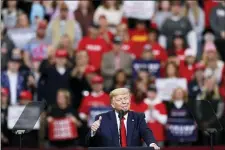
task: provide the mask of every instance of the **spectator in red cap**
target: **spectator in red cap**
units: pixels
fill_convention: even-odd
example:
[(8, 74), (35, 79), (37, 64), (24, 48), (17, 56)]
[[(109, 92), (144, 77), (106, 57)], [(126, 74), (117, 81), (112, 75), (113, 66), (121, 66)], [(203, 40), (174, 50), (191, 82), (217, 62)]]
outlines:
[(31, 67), (32, 62), (35, 61), (40, 63), (43, 60), (47, 58), (48, 49), (48, 45), (49, 47), (51, 41), (50, 40), (46, 38), (46, 34), (45, 34), (47, 26), (47, 22), (44, 20), (43, 20), (38, 23), (36, 34), (36, 37), (35, 37), (28, 42), (23, 49), (24, 49), (25, 55), (25, 64), (30, 67)]
[(38, 96), (40, 96), (39, 100), (45, 99), (49, 105), (55, 104), (56, 97), (56, 93), (58, 89), (63, 88), (68, 89), (70, 84), (69, 80), (71, 73), (71, 69), (69, 65), (68, 67), (68, 62), (67, 57), (68, 59), (68, 54), (66, 50), (62, 49), (60, 49), (55, 52), (55, 65), (54, 65), (42, 70), (40, 82), (41, 83), (41, 87), (38, 88), (43, 92), (38, 93), (41, 94)]
[(95, 24), (91, 24), (89, 27), (89, 32), (88, 36), (83, 37), (83, 38), (79, 43), (78, 47), (78, 51), (82, 51), (83, 50), (88, 52), (89, 58), (89, 64), (92, 65), (98, 69), (96, 70), (100, 70), (101, 63), (103, 54), (108, 50), (108, 46), (105, 40), (99, 38), (99, 29), (97, 25)]
[(195, 53), (192, 49), (188, 48), (189, 49), (186, 49), (184, 53), (185, 59), (182, 61), (180, 61), (179, 68), (179, 73), (180, 77), (185, 78), (186, 78), (186, 79), (189, 83), (192, 80), (194, 72), (195, 61), (196, 61)]
[(33, 96), (31, 92), (26, 90), (22, 91), (20, 94), (20, 98), (19, 96), (20, 100), (20, 104), (22, 105), (26, 105), (31, 102), (33, 101)]
[(219, 83), (220, 83), (222, 79), (222, 71), (224, 66), (224, 62), (220, 60), (218, 54), (215, 44), (212, 42), (206, 42), (204, 46), (203, 57), (203, 61), (206, 67), (205, 72), (206, 75), (207, 73), (207, 76), (211, 76), (212, 74), (216, 79), (218, 84)]
[(71, 73), (70, 82), (70, 86), (73, 96), (72, 98), (74, 103), (74, 107), (77, 108), (80, 106), (80, 103), (83, 98), (84, 94), (90, 91), (91, 91), (90, 82), (88, 81), (92, 79), (89, 78), (92, 78), (92, 74), (95, 74), (96, 70), (94, 66), (88, 65), (88, 59), (89, 61), (88, 55), (86, 51), (80, 51), (76, 53), (75, 61), (75, 65), (76, 64)]
[(193, 78), (188, 85), (189, 101), (191, 102), (192, 100), (192, 102), (196, 100), (196, 96), (202, 91), (202, 89), (204, 82), (204, 71), (205, 67), (204, 64), (200, 63), (197, 63), (194, 67), (194, 74)]
[(110, 100), (109, 95), (104, 92), (103, 89), (103, 81), (104, 81), (102, 77), (98, 75), (97, 75), (92, 78), (92, 83), (91, 88), (92, 86), (92, 92), (87, 96), (85, 96), (81, 103), (81, 105), (79, 109), (79, 115), (81, 119), (85, 121), (88, 120), (89, 111), (91, 108), (92, 107), (101, 107), (110, 106)]
[(9, 142), (10, 142), (9, 139), (10, 131), (8, 129), (7, 122), (8, 110), (9, 98), (8, 100), (9, 96), (9, 92), (7, 88), (1, 88), (1, 139), (2, 147), (4, 147), (8, 146)]

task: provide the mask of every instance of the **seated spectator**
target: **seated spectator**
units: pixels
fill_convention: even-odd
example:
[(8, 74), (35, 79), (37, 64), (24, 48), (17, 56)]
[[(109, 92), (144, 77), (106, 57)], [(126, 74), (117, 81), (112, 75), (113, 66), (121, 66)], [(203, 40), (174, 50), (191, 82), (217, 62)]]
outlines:
[[(193, 30), (192, 26), (188, 19), (189, 18), (183, 17), (181, 15), (181, 9), (182, 11), (181, 2), (179, 1), (172, 1), (171, 3), (171, 7), (172, 15), (170, 18), (166, 19), (162, 26), (160, 32), (161, 30), (162, 35), (160, 39), (161, 40), (160, 44), (164, 46), (163, 47), (167, 49), (171, 49), (172, 47), (172, 38), (174, 34), (178, 34), (183, 35), (185, 39), (186, 39), (189, 46), (191, 48), (196, 52), (197, 48), (197, 42), (196, 34)], [(164, 40), (166, 41), (163, 41)]]
[(97, 21), (99, 21), (99, 17), (103, 15), (106, 17), (107, 23), (108, 21), (110, 31), (114, 34), (115, 34), (116, 28), (117, 25), (121, 22), (122, 18), (122, 10), (120, 5), (118, 1), (108, 0), (102, 2), (103, 4), (97, 7), (96, 11), (95, 9), (94, 17), (93, 19), (95, 24), (96, 24), (100, 23)]
[(84, 1), (80, 0), (78, 6), (77, 10), (74, 13), (74, 15), (76, 19), (79, 23), (81, 27), (83, 35), (83, 36), (87, 36), (88, 34), (88, 30), (89, 26), (92, 22), (93, 20), (94, 10), (93, 5), (91, 1)]
[(148, 106), (147, 110), (145, 111), (146, 121), (149, 127), (150, 128), (152, 129), (154, 136), (157, 142), (157, 145), (160, 145), (161, 148), (162, 146), (163, 148), (165, 139), (164, 126), (167, 121), (167, 112), (165, 104), (161, 101), (157, 95), (157, 90), (155, 86), (156, 85), (151, 85), (148, 87), (147, 98), (143, 100)]
[[(208, 128), (215, 128), (219, 130), (220, 130), (220, 125), (218, 124), (218, 120), (221, 121), (223, 116), (224, 110), (224, 104), (222, 100), (221, 96), (219, 92), (219, 89), (216, 78), (212, 76), (207, 76), (209, 77), (205, 77), (205, 79), (204, 84), (202, 89), (203, 89), (197, 96), (196, 106), (197, 118), (200, 122), (201, 126), (200, 126), (203, 130), (203, 131), (207, 129)], [(215, 136), (215, 140), (214, 142), (218, 144), (221, 142), (221, 134), (219, 131)], [(209, 145), (207, 135), (203, 134), (202, 144), (207, 145)], [(216, 116), (214, 115), (215, 113), (216, 115)], [(214, 118), (217, 117), (217, 119)]]
[(88, 79), (87, 76), (89, 74), (95, 74), (96, 69), (92, 66), (88, 65), (88, 59), (89, 61), (88, 55), (86, 51), (79, 51), (76, 55), (75, 60), (75, 64), (76, 64), (71, 72), (70, 83), (70, 88), (72, 93), (73, 105), (75, 108), (79, 108), (81, 101), (82, 100), (85, 93), (86, 92), (90, 92), (91, 90), (90, 84)]
[(215, 34), (216, 38), (216, 43), (218, 51), (219, 52), (221, 56), (223, 61), (225, 61), (225, 54), (224, 50), (225, 44), (225, 27), (224, 29), (225, 23), (225, 2), (223, 1), (221, 1), (217, 6), (213, 8), (210, 14), (210, 25), (212, 29)]
[(10, 142), (10, 135), (11, 135), (9, 130), (7, 124), (8, 121), (7, 121), (9, 100), (9, 92), (7, 88), (1, 88), (1, 138), (2, 148), (9, 146)]
[(73, 44), (74, 49), (75, 48), (80, 40), (82, 36), (82, 31), (78, 22), (74, 21), (76, 20), (69, 19), (68, 14), (68, 6), (64, 3), (63, 2), (60, 6), (60, 13), (59, 17), (57, 17), (50, 22), (47, 29), (47, 37), (50, 39), (52, 39), (52, 43), (55, 47), (57, 45), (60, 40), (61, 36), (65, 35), (66, 34), (69, 36)]
[(187, 82), (190, 82), (192, 80), (194, 73), (195, 62), (196, 60), (195, 54), (193, 50), (188, 48), (188, 49), (185, 50), (184, 54), (185, 58), (184, 60), (180, 62), (179, 69), (179, 76), (183, 78), (186, 78)]
[[(7, 30), (7, 33), (9, 37), (13, 42), (17, 48), (23, 49), (28, 42), (35, 37), (35, 30), (31, 28), (27, 15), (24, 13), (20, 13), (18, 16), (17, 20), (17, 24), (16, 24), (15, 28), (10, 28), (12, 29)], [(24, 34), (21, 34), (22, 33)]]
[(112, 84), (112, 79), (115, 74), (119, 69), (123, 69), (129, 77), (131, 74), (131, 69), (132, 59), (130, 55), (121, 50), (122, 40), (121, 38), (117, 36), (117, 37), (114, 38), (113, 43), (113, 47), (112, 51), (105, 53), (102, 60), (101, 65), (101, 72), (105, 80), (104, 86), (106, 90), (109, 90), (111, 88)]
[[(59, 148), (72, 147), (76, 146), (78, 144), (77, 137), (78, 139), (77, 127), (81, 126), (81, 122), (77, 119), (78, 114), (77, 113), (71, 106), (71, 97), (69, 91), (65, 89), (59, 89), (56, 94), (57, 94), (56, 99), (56, 105), (55, 105), (51, 107), (50, 108), (47, 113), (47, 121), (49, 124), (55, 121), (58, 121), (58, 119), (68, 119), (72, 121), (73, 122), (73, 126), (75, 126), (75, 135), (72, 139), (60, 139), (56, 140), (50, 139), (50, 135), (48, 136), (50, 144), (50, 147), (55, 147)], [(67, 128), (70, 128), (67, 123), (67, 127), (65, 124), (63, 127), (65, 131), (64, 132), (65, 134)], [(61, 137), (62, 138), (66, 136), (62, 136), (63, 133), (61, 133), (58, 131), (59, 133), (55, 133), (57, 134), (61, 134)], [(49, 131), (52, 129), (48, 128)], [(71, 132), (70, 134), (72, 134)]]
[(102, 39), (98, 37), (99, 35), (99, 30), (97, 25), (93, 24), (92, 23), (89, 27), (89, 32), (88, 36), (83, 37), (81, 41), (79, 43), (78, 47), (78, 51), (82, 51), (83, 50), (88, 52), (89, 60), (89, 64), (94, 66), (97, 70), (100, 70), (101, 63), (103, 55), (108, 49), (108, 46), (106, 42)]
[(160, 30), (162, 25), (166, 19), (170, 17), (171, 15), (170, 6), (171, 8), (170, 4), (171, 5), (169, 0), (161, 0), (159, 3), (159, 7), (155, 14), (154, 18), (154, 22), (156, 23), (158, 29)]
[(19, 70), (21, 63), (21, 58), (19, 58), (11, 57), (9, 61), (8, 62), (7, 66), (7, 70), (3, 72), (2, 71), (1, 78), (1, 86), (8, 89), (10, 98), (9, 103), (9, 104), (14, 105), (19, 103), (18, 100), (20, 92), (26, 88), (26, 84), (25, 81), (26, 81), (24, 76)]
[[(175, 129), (171, 128), (167, 128), (166, 130), (172, 132), (173, 132), (174, 129), (179, 134), (174, 134), (175, 137), (171, 137), (167, 136), (167, 140), (169, 141), (169, 145), (172, 146), (190, 146), (191, 144), (189, 140), (190, 139), (184, 139), (182, 135), (180, 138), (180, 134), (183, 133), (184, 130), (180, 130), (180, 129), (187, 124), (184, 123), (189, 123), (189, 125), (191, 121), (192, 125), (195, 125), (193, 118), (189, 111), (189, 108), (187, 104), (188, 100), (187, 98), (188, 98), (187, 92), (183, 89), (178, 87), (179, 88), (174, 89), (172, 96), (172, 100), (168, 103), (167, 104), (168, 117), (167, 126), (172, 126), (174, 125), (178, 127)], [(183, 122), (183, 124), (180, 123), (181, 119)], [(169, 135), (168, 133), (167, 135)], [(196, 138), (195, 136), (194, 138)]]
[(47, 22), (43, 21), (39, 22), (39, 23), (37, 27), (36, 36), (37, 37), (32, 38), (25, 46), (23, 49), (24, 49), (25, 54), (25, 64), (30, 67), (31, 67), (32, 63), (32, 60), (38, 60), (42, 61), (42, 60), (47, 58), (47, 49), (51, 41), (49, 40), (51, 39), (47, 39), (45, 35), (46, 35), (45, 33), (47, 26)]
[(208, 43), (205, 43), (204, 48), (203, 57), (203, 61), (206, 67), (205, 72), (206, 75), (213, 75), (216, 79), (218, 84), (219, 83), (220, 83), (222, 79), (222, 71), (224, 66), (224, 62), (220, 60), (219, 61), (217, 50), (214, 44), (215, 43), (210, 42), (206, 42)]
[(201, 63), (197, 63), (194, 68), (194, 74), (193, 79), (189, 82), (188, 86), (189, 100), (191, 102), (195, 101), (198, 94), (199, 95), (201, 93), (204, 82), (204, 72), (205, 66)]
[(97, 75), (92, 78), (92, 83), (91, 88), (92, 86), (92, 92), (88, 95), (84, 97), (81, 103), (79, 110), (79, 117), (84, 121), (88, 121), (89, 117), (90, 114), (89, 114), (92, 107), (110, 107), (110, 100), (109, 95), (104, 92), (103, 89), (103, 79), (102, 77)]
[[(49, 67), (42, 70), (41, 75), (39, 82), (41, 83), (41, 86), (39, 87), (42, 92), (39, 93), (42, 95), (38, 95), (41, 97), (38, 99), (42, 100), (44, 98), (47, 102), (49, 106), (50, 106), (56, 103), (56, 94), (59, 89), (62, 88), (68, 89), (70, 84), (69, 82), (69, 78), (71, 73), (71, 68), (68, 64), (68, 54), (66, 50), (57, 50), (55, 53), (55, 64)], [(56, 82), (56, 81), (60, 81), (61, 82)]]
[(17, 1), (7, 1), (7, 8), (4, 9), (0, 12), (2, 12), (3, 22), (5, 24), (5, 28), (10, 29), (10, 28), (14, 28), (16, 26), (17, 22), (17, 18), (19, 14), (20, 12), (21, 14), (21, 9), (20, 11), (17, 7)]
[(188, 0), (185, 5), (185, 11), (184, 13), (185, 15), (189, 20), (192, 26), (194, 31), (196, 32), (197, 36), (198, 43), (197, 56), (200, 57), (202, 52), (201, 49), (202, 51), (202, 34), (204, 30), (205, 26), (205, 14), (201, 7), (199, 5), (197, 1), (194, 1)]
[(118, 70), (115, 74), (114, 79), (113, 77), (113, 82), (112, 87), (110, 91), (111, 91), (117, 88), (129, 88), (130, 86), (129, 87), (129, 82), (126, 72), (121, 69), (122, 70)]

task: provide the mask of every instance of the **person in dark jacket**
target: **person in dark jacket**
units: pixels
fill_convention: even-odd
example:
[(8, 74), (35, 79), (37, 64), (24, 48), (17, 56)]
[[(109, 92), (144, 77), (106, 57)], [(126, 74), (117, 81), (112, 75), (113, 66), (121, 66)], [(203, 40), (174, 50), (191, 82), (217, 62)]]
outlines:
[(40, 80), (41, 84), (42, 92), (40, 92), (39, 100), (45, 99), (48, 105), (48, 106), (52, 105), (56, 103), (55, 98), (56, 100), (56, 94), (58, 89), (59, 90), (60, 88), (64, 88), (68, 89), (70, 84), (69, 81), (70, 74), (71, 72), (71, 68), (67, 66), (67, 61), (68, 54), (66, 50), (57, 50), (55, 54), (55, 65), (54, 65), (42, 70)]

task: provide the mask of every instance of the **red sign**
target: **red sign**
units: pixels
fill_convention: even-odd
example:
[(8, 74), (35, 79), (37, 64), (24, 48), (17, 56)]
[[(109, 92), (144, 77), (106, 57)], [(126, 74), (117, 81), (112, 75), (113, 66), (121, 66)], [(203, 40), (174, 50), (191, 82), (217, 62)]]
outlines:
[(53, 141), (59, 140), (57, 141), (64, 140), (68, 140), (77, 138), (78, 136), (77, 128), (74, 122), (69, 118), (60, 118), (55, 119), (51, 122), (48, 124), (49, 128), (49, 134), (48, 132), (49, 138), (52, 142)]

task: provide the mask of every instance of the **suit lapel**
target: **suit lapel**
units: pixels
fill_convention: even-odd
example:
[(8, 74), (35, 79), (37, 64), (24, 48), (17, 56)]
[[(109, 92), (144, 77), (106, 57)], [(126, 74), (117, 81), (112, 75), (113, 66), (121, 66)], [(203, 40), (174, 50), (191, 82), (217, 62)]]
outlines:
[(116, 118), (115, 111), (111, 111), (110, 113), (110, 117), (111, 121), (110, 127), (112, 134), (113, 142), (114, 142), (116, 147), (120, 147), (119, 140), (119, 136), (117, 122)]
[(127, 145), (130, 146), (131, 145), (132, 135), (134, 127), (134, 122), (135, 124), (134, 120), (133, 115), (131, 111), (130, 110), (128, 114), (127, 127)]

